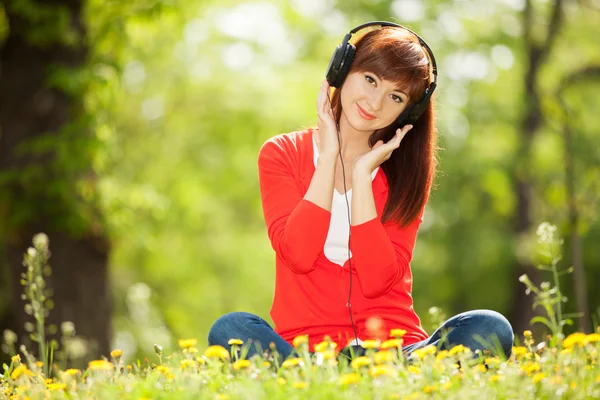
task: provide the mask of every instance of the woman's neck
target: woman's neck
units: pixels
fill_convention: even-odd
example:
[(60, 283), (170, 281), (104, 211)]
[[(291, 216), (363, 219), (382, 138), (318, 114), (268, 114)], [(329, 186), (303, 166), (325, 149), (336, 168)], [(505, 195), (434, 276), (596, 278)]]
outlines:
[(345, 160), (352, 160), (359, 155), (365, 154), (366, 152), (370, 151), (369, 138), (372, 132), (356, 130), (351, 126), (343, 113), (342, 114), (340, 120), (340, 137), (342, 158)]

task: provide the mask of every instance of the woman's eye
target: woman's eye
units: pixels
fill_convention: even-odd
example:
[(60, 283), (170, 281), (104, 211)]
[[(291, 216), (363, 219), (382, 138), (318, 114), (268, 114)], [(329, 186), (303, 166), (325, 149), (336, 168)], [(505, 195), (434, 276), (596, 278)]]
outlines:
[(365, 75), (365, 79), (368, 80), (366, 81), (372, 84), (375, 83), (375, 80), (371, 77), (367, 75)]
[(394, 101), (398, 103), (402, 103), (403, 101), (401, 97), (396, 95), (393, 95), (391, 96)]

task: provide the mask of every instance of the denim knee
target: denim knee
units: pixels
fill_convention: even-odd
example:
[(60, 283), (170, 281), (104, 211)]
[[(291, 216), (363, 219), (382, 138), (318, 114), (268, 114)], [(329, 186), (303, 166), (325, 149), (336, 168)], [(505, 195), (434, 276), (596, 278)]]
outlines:
[(252, 314), (244, 312), (232, 312), (225, 314), (218, 318), (211, 327), (208, 336), (208, 345), (220, 345), (226, 348), (229, 348), (228, 341), (235, 336), (235, 332), (239, 331), (241, 327), (245, 325), (249, 319), (254, 317)]
[[(514, 338), (513, 330), (509, 321), (501, 314), (495, 311), (489, 310), (481, 310), (482, 314), (481, 317), (485, 319), (482, 325), (486, 327), (487, 334), (493, 339), (497, 339), (497, 340), (507, 358), (511, 355)], [(496, 344), (495, 340), (493, 344)]]

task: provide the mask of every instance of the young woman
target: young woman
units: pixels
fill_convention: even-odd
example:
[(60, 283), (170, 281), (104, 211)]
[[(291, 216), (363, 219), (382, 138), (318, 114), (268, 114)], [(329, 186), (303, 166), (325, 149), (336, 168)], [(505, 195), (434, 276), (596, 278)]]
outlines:
[[(447, 349), (460, 343), (474, 351), (488, 348), (493, 351), (501, 349), (506, 356), (510, 355), (514, 335), (509, 322), (497, 312), (486, 310), (471, 311), (454, 316), (430, 336), (423, 329), (413, 307), (410, 261), (435, 171), (437, 140), (431, 96), (437, 75), (435, 59), (426, 43), (410, 30), (394, 24), (375, 22), (359, 26), (349, 33), (334, 54), (317, 98), (318, 127), (273, 137), (262, 146), (258, 159), (261, 198), (269, 237), (276, 254), (276, 284), (271, 314), (276, 330), (258, 316), (242, 312), (233, 312), (220, 317), (211, 328), (208, 339), (210, 345), (217, 344), (229, 349), (228, 340), (234, 338), (257, 344), (264, 350), (273, 344), (284, 359), (293, 352), (293, 338), (308, 334), (310, 351), (327, 335), (341, 347), (361, 353), (360, 342), (375, 335), (385, 340), (392, 328), (405, 330), (403, 350), (409, 354), (416, 349), (431, 344)], [(351, 35), (370, 27), (353, 46), (348, 43)], [(330, 100), (330, 84), (336, 88)], [(248, 358), (257, 350), (252, 345)]]

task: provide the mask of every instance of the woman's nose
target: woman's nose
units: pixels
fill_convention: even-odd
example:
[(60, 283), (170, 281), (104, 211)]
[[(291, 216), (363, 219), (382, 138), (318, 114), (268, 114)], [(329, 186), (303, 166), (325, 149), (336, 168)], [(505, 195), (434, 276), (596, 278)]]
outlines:
[(384, 95), (383, 91), (378, 90), (374, 90), (371, 94), (367, 100), (367, 104), (370, 108), (373, 111), (377, 111), (381, 109), (383, 102)]

